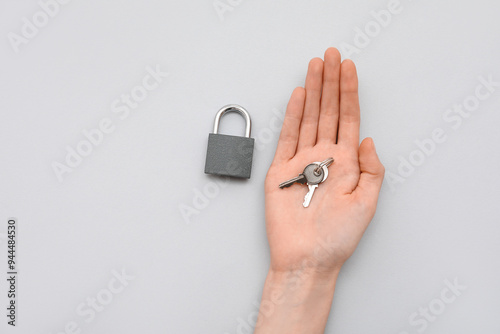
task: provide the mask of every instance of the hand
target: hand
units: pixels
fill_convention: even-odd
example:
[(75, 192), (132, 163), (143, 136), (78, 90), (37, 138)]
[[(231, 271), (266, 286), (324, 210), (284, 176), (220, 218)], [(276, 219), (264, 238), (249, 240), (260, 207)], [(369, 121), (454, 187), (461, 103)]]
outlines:
[[(340, 53), (332, 47), (325, 54), (325, 61), (315, 58), (310, 62), (304, 88), (296, 88), (290, 98), (275, 157), (267, 175), (265, 183), (266, 222), (271, 254), (271, 269), (277, 271), (289, 271), (302, 267), (304, 261), (316, 261), (315, 270), (323, 272), (338, 270), (353, 252), (374, 215), (385, 169), (378, 159), (372, 139), (367, 137), (359, 146), (360, 111), (358, 97), (358, 83), (355, 65), (351, 60), (340, 61)], [(298, 175), (311, 162), (324, 160), (332, 156), (335, 161), (329, 168), (328, 178), (316, 190), (308, 208), (302, 207), (303, 199), (309, 188), (297, 184), (285, 189), (277, 188), (280, 183)], [(330, 256), (316, 256), (319, 241), (328, 244)]]
[[(360, 116), (357, 75), (354, 63), (348, 59), (341, 63), (339, 51), (331, 47), (325, 52), (324, 61), (318, 58), (311, 59), (304, 88), (296, 88), (292, 94), (287, 109), (275, 157), (268, 172), (265, 183), (266, 225), (271, 254), (271, 262), (263, 293), (260, 312), (255, 333), (323, 333), (329, 315), (338, 273), (343, 264), (353, 253), (374, 214), (384, 174), (384, 168), (378, 158), (372, 139), (367, 137), (359, 146)], [(302, 202), (309, 188), (298, 184), (284, 189), (277, 187), (280, 183), (298, 175), (308, 163), (324, 160), (332, 156), (335, 161), (329, 168), (328, 178), (316, 188), (309, 207), (304, 209)]]

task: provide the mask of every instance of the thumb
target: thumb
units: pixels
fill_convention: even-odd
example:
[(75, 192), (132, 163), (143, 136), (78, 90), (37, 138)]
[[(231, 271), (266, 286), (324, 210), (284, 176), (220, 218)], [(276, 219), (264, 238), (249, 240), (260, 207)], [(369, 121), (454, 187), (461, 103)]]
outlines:
[(358, 184), (355, 190), (357, 196), (361, 197), (368, 205), (372, 205), (374, 210), (377, 202), (378, 196), (384, 177), (385, 169), (378, 157), (374, 144), (373, 139), (368, 137), (363, 140), (359, 148), (359, 164), (361, 173)]

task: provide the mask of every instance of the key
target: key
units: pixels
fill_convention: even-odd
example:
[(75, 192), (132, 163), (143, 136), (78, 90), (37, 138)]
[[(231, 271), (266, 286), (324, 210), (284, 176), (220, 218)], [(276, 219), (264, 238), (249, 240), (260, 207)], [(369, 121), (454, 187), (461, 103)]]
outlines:
[[(324, 182), (328, 176), (328, 167), (325, 165), (323, 165), (321, 171), (320, 175), (315, 178), (311, 177), (311, 182), (309, 182), (309, 178), (307, 183), (309, 190), (305, 197), (304, 198), (303, 207), (307, 208), (310, 204), (312, 198), (315, 191), (318, 187), (320, 183)], [(313, 176), (317, 175), (313, 172), (316, 168), (320, 163), (321, 162), (316, 162), (308, 166), (314, 165), (313, 166), (312, 172)]]
[(304, 169), (303, 173), (299, 174), (299, 176), (293, 178), (280, 184), (278, 188), (284, 189), (282, 188), (290, 187), (292, 184), (297, 183), (303, 184), (310, 183), (319, 183), (323, 177), (324, 172), (322, 169), (318, 175), (314, 172), (318, 165), (317, 163), (313, 163), (308, 165)]

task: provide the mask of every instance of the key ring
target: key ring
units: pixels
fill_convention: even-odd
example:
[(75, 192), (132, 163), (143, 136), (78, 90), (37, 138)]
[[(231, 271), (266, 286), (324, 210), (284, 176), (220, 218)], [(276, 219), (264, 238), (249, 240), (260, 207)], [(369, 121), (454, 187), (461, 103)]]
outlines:
[(318, 166), (314, 171), (315, 176), (316, 175), (319, 175), (321, 170), (323, 166), (326, 166), (328, 168), (334, 161), (335, 160), (331, 157), (321, 162)]

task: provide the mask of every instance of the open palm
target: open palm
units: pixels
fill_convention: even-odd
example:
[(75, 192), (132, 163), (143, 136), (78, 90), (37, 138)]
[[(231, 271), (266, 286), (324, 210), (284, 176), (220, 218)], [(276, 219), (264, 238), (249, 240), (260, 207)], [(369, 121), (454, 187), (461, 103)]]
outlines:
[[(360, 110), (358, 96), (358, 80), (354, 63), (349, 60), (342, 61), (339, 52), (333, 47), (325, 52), (324, 61), (318, 57), (310, 61), (304, 89), (300, 87), (293, 91), (287, 109), (276, 153), (267, 175), (265, 184), (266, 224), (271, 253), (271, 268), (276, 271), (286, 271), (295, 270), (303, 266), (305, 261), (309, 261), (318, 272), (339, 269), (348, 257), (352, 254), (374, 214), (384, 174), (384, 168), (378, 159), (372, 139), (367, 138), (359, 145)], [(331, 156), (336, 160), (329, 168), (328, 178), (317, 187), (308, 209), (301, 204), (309, 188), (298, 183), (282, 190), (278, 187), (280, 183), (298, 175), (308, 163), (324, 160)], [(318, 243), (328, 244), (326, 251), (318, 255)]]

